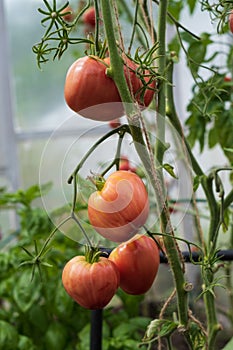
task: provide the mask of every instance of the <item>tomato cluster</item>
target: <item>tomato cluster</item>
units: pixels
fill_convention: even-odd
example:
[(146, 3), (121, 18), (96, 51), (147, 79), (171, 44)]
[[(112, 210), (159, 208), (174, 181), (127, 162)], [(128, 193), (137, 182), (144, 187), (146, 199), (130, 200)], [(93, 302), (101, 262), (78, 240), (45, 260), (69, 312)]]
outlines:
[(100, 251), (95, 254), (91, 250), (84, 256), (77, 256), (72, 259), (65, 265), (62, 276), (63, 285), (68, 294), (78, 303), (82, 306), (89, 309), (97, 309), (102, 308), (107, 305), (114, 295), (119, 287), (127, 293), (134, 295), (138, 295), (146, 293), (151, 287), (156, 277), (160, 261), (159, 254), (159, 249), (156, 242), (150, 237), (138, 233), (138, 229), (145, 224), (149, 211), (149, 206), (147, 190), (143, 182), (140, 177), (131, 171), (120, 170), (112, 173), (106, 180), (96, 182), (98, 190), (92, 193), (88, 202), (88, 213), (90, 222), (99, 234), (112, 241), (117, 242), (121, 242), (116, 248), (112, 250), (108, 258), (100, 256)]
[[(118, 170), (112, 173), (106, 180), (96, 181), (97, 190), (90, 195), (88, 202), (88, 216), (91, 226), (104, 238), (119, 244), (111, 253), (108, 258), (93, 253), (92, 247), (85, 256), (76, 256), (65, 264), (62, 276), (62, 281), (65, 289), (72, 298), (83, 307), (90, 309), (99, 309), (105, 307), (113, 297), (119, 287), (127, 293), (136, 295), (143, 294), (149, 290), (157, 274), (159, 263), (159, 248), (153, 239), (147, 236), (138, 234), (138, 230), (145, 225), (149, 214), (149, 203), (147, 190), (143, 181), (136, 173), (136, 169), (131, 166), (127, 157), (121, 157)], [(108, 74), (108, 69), (111, 65), (110, 57), (101, 58), (93, 55), (79, 58), (69, 68), (66, 75), (64, 90), (65, 101), (73, 111), (86, 118), (99, 121), (108, 121), (111, 128), (118, 127), (121, 123), (119, 118), (125, 114), (123, 102), (114, 81)], [(147, 70), (140, 67), (131, 59), (124, 57), (123, 62), (124, 76), (133, 100), (142, 109), (148, 107), (153, 99), (156, 83)], [(94, 8), (90, 8), (83, 16), (83, 22), (93, 30), (96, 20)]]
[(122, 243), (111, 251), (109, 258), (103, 257), (99, 257), (97, 261), (91, 262), (84, 256), (76, 256), (67, 262), (63, 270), (62, 277), (63, 286), (68, 294), (79, 304), (83, 307), (89, 309), (99, 309), (103, 308), (109, 303), (119, 287), (127, 293), (134, 295), (138, 295), (146, 293), (151, 287), (156, 277), (159, 265), (159, 250), (157, 245), (153, 239), (144, 235), (137, 234), (130, 240)]

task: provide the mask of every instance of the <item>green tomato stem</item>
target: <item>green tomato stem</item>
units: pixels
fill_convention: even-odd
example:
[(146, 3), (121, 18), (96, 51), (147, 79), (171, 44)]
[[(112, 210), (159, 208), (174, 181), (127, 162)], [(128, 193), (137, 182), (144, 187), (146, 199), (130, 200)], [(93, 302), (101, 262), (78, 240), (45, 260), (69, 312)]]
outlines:
[[(164, 209), (163, 190), (161, 194), (161, 185), (150, 158), (148, 151), (144, 142), (140, 126), (139, 112), (134, 104), (127, 85), (123, 69), (123, 61), (119, 55), (115, 39), (115, 35), (114, 31), (110, 5), (109, 1), (101, 0), (102, 12), (108, 44), (110, 56), (111, 67), (109, 71), (116, 84), (117, 87), (124, 105), (135, 147), (151, 180), (157, 199), (159, 205), (162, 210), (161, 221), (163, 232), (166, 232), (168, 227), (169, 232), (173, 232), (172, 226), (169, 219), (169, 214), (167, 206)], [(178, 300), (179, 317), (181, 325), (186, 329), (188, 321), (187, 292), (183, 288), (185, 284), (183, 272), (179, 254), (176, 248), (176, 244), (172, 238), (166, 237), (165, 239), (168, 258), (173, 272), (177, 290)], [(167, 1), (162, 1), (160, 8), (160, 36), (161, 40), (160, 45), (160, 53), (164, 53), (160, 58), (160, 70), (164, 73), (165, 65), (165, 22), (167, 5)], [(159, 112), (163, 117), (165, 114), (165, 85), (160, 85), (160, 100), (161, 106)], [(161, 126), (161, 133), (164, 134), (164, 123)], [(158, 157), (162, 162), (162, 156)]]
[[(182, 126), (178, 117), (177, 114), (174, 102), (172, 82), (173, 80), (173, 62), (171, 61), (169, 65), (168, 72), (168, 79), (169, 83), (167, 86), (167, 91), (168, 111), (167, 115), (172, 124), (177, 131), (184, 143), (184, 150), (190, 158), (194, 172), (202, 179), (201, 183), (206, 196), (207, 201), (210, 209), (210, 216), (209, 239), (207, 250), (207, 252), (205, 248), (205, 253), (208, 254), (208, 250), (214, 251), (216, 248), (216, 242), (214, 239), (214, 246), (212, 245), (214, 237), (217, 238), (218, 232), (216, 232), (216, 228), (219, 227), (220, 213), (219, 206), (215, 198), (213, 191), (213, 182), (214, 176), (212, 175), (207, 177), (202, 170), (196, 159), (193, 154), (189, 145), (184, 135), (183, 131)], [(215, 299), (212, 292), (208, 290), (213, 280), (214, 273), (209, 270), (203, 269), (202, 274), (203, 278), (206, 282), (204, 297), (204, 301), (206, 310), (207, 317), (208, 337), (209, 349), (212, 349), (215, 341), (216, 335), (219, 329), (220, 329), (217, 320), (215, 304)]]
[(137, 152), (149, 174), (150, 178), (153, 177), (151, 168), (150, 159), (144, 139), (142, 134), (140, 120), (140, 111), (134, 102), (130, 93), (126, 80), (124, 73), (122, 57), (119, 55), (118, 48), (116, 42), (112, 16), (112, 9), (109, 1), (101, 0), (101, 8), (104, 21), (105, 31), (107, 39), (111, 65), (109, 69), (107, 70), (107, 74), (113, 79), (117, 87), (122, 101), (124, 106), (130, 130), (134, 143)]
[[(188, 294), (184, 287), (185, 285), (185, 281), (183, 267), (179, 250), (176, 241), (171, 237), (169, 235), (174, 235), (173, 229), (171, 223), (166, 201), (161, 214), (161, 224), (163, 233), (169, 231), (167, 236), (164, 237), (164, 242), (169, 262), (171, 266), (175, 285), (176, 285), (178, 313), (180, 325), (184, 330), (184, 334), (186, 337), (188, 345), (192, 348), (192, 344), (188, 332)], [(165, 150), (164, 146), (165, 142), (165, 127), (166, 105), (166, 90), (167, 86), (166, 79), (161, 79), (159, 83), (158, 94), (157, 125), (158, 135), (155, 147), (155, 157), (159, 165), (163, 164), (163, 158)], [(158, 49), (158, 75), (164, 77), (166, 68), (166, 16), (168, 4), (167, 0), (159, 2), (158, 40), (159, 44)], [(164, 182), (161, 168), (159, 172), (160, 181), (163, 187), (160, 189), (162, 193), (157, 194), (157, 197), (163, 199), (164, 187)]]
[(73, 172), (67, 180), (68, 184), (71, 184), (74, 179), (77, 175), (79, 171), (82, 167), (88, 158), (96, 149), (100, 144), (113, 135), (117, 133), (120, 135), (122, 133), (126, 133), (126, 132), (130, 133), (130, 129), (129, 129), (128, 125), (122, 125), (112, 130), (97, 140), (97, 142), (93, 144), (93, 145), (84, 156), (81, 160), (76, 167)]

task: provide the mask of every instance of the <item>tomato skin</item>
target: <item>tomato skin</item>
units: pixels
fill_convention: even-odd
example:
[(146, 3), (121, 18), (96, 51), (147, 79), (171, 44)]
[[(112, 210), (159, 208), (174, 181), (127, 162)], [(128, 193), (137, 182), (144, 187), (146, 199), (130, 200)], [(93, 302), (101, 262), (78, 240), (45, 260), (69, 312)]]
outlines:
[(92, 26), (90, 27), (95, 27), (96, 20), (95, 17), (95, 9), (92, 5), (90, 8), (86, 10), (86, 11), (83, 15), (83, 22), (86, 24)]
[(85, 56), (75, 61), (70, 67), (67, 73), (65, 82), (64, 93), (67, 105), (74, 111), (84, 117), (95, 120), (108, 121), (119, 117), (123, 115), (123, 108), (117, 88), (113, 80), (106, 75), (106, 70), (110, 63), (110, 59), (108, 57), (103, 60)]
[(230, 11), (232, 12), (230, 12), (228, 20), (229, 28), (232, 34), (233, 32), (233, 10)]
[(120, 159), (119, 166), (119, 170), (124, 170), (129, 171), (136, 172), (136, 168), (132, 167), (130, 163), (128, 158), (126, 156), (122, 156)]
[(109, 127), (112, 129), (114, 129), (122, 125), (121, 124), (120, 118), (115, 118), (117, 119), (114, 119), (108, 122), (109, 123)]
[[(156, 85), (156, 81), (154, 80), (150, 83), (149, 84), (150, 77), (145, 77), (145, 82), (148, 83), (149, 88), (147, 88), (144, 94), (143, 99), (143, 105), (144, 107), (148, 107), (152, 101), (153, 97), (154, 97)], [(140, 104), (141, 104), (140, 100), (139, 103)]]
[(232, 81), (231, 77), (227, 76), (224, 77), (224, 82), (231, 82)]
[[(125, 114), (121, 99), (114, 81), (106, 74), (106, 70), (110, 65), (110, 58), (108, 57), (102, 59), (95, 57), (90, 57), (86, 56), (78, 59), (71, 65), (67, 72), (65, 82), (64, 91), (64, 95), (67, 105), (74, 111), (82, 116), (93, 120), (104, 121), (110, 121), (119, 118)], [(124, 72), (127, 83), (132, 95), (133, 95), (142, 108), (147, 107), (153, 98), (154, 90), (146, 90), (142, 102), (141, 99), (141, 93), (142, 83), (136, 73), (137, 65), (127, 58), (124, 61)], [(154, 81), (149, 85), (153, 87), (155, 82)], [(148, 82), (148, 77), (144, 79)]]
[(122, 243), (111, 252), (109, 258), (112, 262), (113, 261), (120, 273), (120, 286), (122, 290), (129, 294), (136, 295), (144, 294), (150, 289), (154, 281), (158, 271), (160, 260), (159, 249), (155, 241), (150, 237), (144, 235), (136, 234), (133, 238), (126, 242)]
[(129, 171), (120, 170), (111, 174), (106, 181), (102, 189), (91, 194), (88, 201), (88, 216), (91, 224), (99, 234), (111, 241), (118, 242), (126, 241), (135, 235), (140, 227), (144, 225), (149, 215), (149, 203), (147, 190), (141, 178), (134, 173)]
[(106, 306), (110, 301), (114, 295), (119, 285), (119, 272), (112, 261), (104, 257), (100, 257), (98, 262), (91, 263), (87, 262), (85, 256), (76, 256), (68, 261), (63, 269), (62, 278), (63, 285), (67, 293), (81, 306), (88, 309), (100, 309)]
[(68, 13), (62, 16), (63, 19), (67, 22), (72, 22), (74, 20), (75, 16), (74, 12), (71, 6), (69, 5), (60, 13), (64, 13), (69, 12), (71, 13)]

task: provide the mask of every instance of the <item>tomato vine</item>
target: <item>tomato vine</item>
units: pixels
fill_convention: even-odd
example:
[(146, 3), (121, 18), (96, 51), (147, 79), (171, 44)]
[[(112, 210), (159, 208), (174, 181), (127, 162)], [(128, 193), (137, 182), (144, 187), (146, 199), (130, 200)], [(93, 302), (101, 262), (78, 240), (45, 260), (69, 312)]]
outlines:
[[(215, 275), (219, 260), (218, 251), (218, 241), (220, 229), (228, 230), (226, 213), (233, 201), (233, 192), (232, 188), (225, 196), (225, 188), (220, 175), (223, 171), (232, 172), (232, 141), (229, 135), (233, 130), (231, 112), (226, 109), (225, 102), (232, 104), (232, 82), (224, 80), (225, 72), (221, 73), (222, 67), (216, 67), (213, 63), (219, 52), (207, 58), (207, 48), (214, 42), (210, 34), (197, 35), (179, 22), (179, 11), (175, 12), (175, 4), (170, 0), (151, 1), (150, 5), (155, 4), (158, 12), (158, 23), (154, 26), (154, 19), (146, 1), (134, 1), (134, 12), (130, 11), (125, 1), (120, 2), (132, 24), (132, 30), (127, 51), (120, 28), (118, 6), (116, 1), (94, 1), (96, 16), (94, 38), (74, 38), (71, 34), (81, 19), (82, 15), (91, 5), (89, 0), (72, 22), (68, 24), (63, 20), (62, 12), (68, 3), (58, 9), (55, 0), (52, 6), (45, 0), (46, 10), (38, 9), (44, 17), (41, 24), (49, 23), (41, 42), (33, 47), (39, 67), (48, 60), (47, 56), (54, 52), (53, 58), (61, 58), (69, 45), (85, 43), (90, 45), (89, 50), (100, 59), (108, 53), (110, 60), (110, 65), (106, 67), (106, 76), (114, 81), (126, 114), (127, 123), (112, 130), (99, 139), (87, 152), (78, 164), (68, 179), (68, 184), (73, 183), (73, 193), (71, 214), (62, 224), (72, 218), (81, 230), (90, 246), (90, 240), (75, 214), (78, 186), (77, 181), (78, 173), (90, 156), (105, 140), (117, 135), (118, 139), (114, 158), (98, 176), (103, 177), (114, 167), (119, 168), (123, 139), (127, 133), (131, 136), (137, 154), (144, 167), (153, 189), (153, 195), (156, 199), (156, 209), (160, 220), (161, 234), (167, 259), (172, 271), (176, 292), (172, 293), (160, 314), (160, 318), (151, 322), (144, 339), (144, 345), (158, 340), (161, 349), (160, 340), (163, 336), (167, 338), (168, 349), (173, 348), (170, 336), (177, 329), (183, 334), (190, 349), (213, 349), (217, 335), (221, 328), (217, 316), (214, 289), (221, 284)], [(177, 236), (171, 220), (164, 176), (164, 160), (168, 147), (166, 141), (166, 125), (168, 119), (180, 138), (184, 161), (188, 164), (190, 158), (191, 168), (188, 175), (194, 178), (194, 191), (192, 195), (192, 204), (196, 219), (196, 227), (200, 246)], [(187, 108), (191, 116), (185, 121), (190, 133), (187, 137), (176, 109), (174, 97), (174, 65), (178, 58), (181, 49), (184, 53), (188, 67), (194, 83), (193, 97)], [(191, 286), (185, 273), (185, 266), (179, 244), (181, 241), (187, 243), (192, 263), (200, 266), (203, 283), (200, 295), (204, 300), (207, 322), (207, 330), (192, 314), (189, 308), (189, 297)], [(138, 65), (134, 72), (141, 82), (142, 97), (144, 97), (148, 88), (155, 92), (153, 103), (155, 107), (154, 116), (156, 127), (156, 140), (153, 145), (137, 99), (132, 92), (133, 88), (128, 83), (124, 70), (124, 63), (126, 59)], [(207, 133), (210, 146), (220, 145), (229, 162), (229, 166), (217, 167), (206, 174), (194, 154), (192, 148), (197, 140), (203, 151), (205, 145)], [(226, 31), (227, 19), (233, 6), (231, 1), (220, 1), (214, 4), (209, 1), (200, 1), (202, 10), (208, 11), (217, 24), (217, 33)], [(207, 238), (204, 236), (195, 192), (200, 185), (203, 189), (208, 206), (210, 221)], [(173, 321), (163, 319), (164, 311), (176, 293), (177, 301), (177, 320)], [(38, 265), (46, 252), (49, 243), (58, 228), (56, 228), (46, 241), (40, 252), (36, 249), (36, 256), (28, 263)], [(167, 44), (167, 24), (169, 20), (175, 26), (176, 36)], [(201, 258), (197, 263), (192, 259), (192, 245), (199, 249)], [(135, 40), (139, 41), (143, 48), (143, 54), (138, 46), (133, 58), (132, 53)], [(194, 11), (197, 1), (184, 1), (189, 5), (190, 13)], [(208, 71), (210, 76), (206, 81), (202, 76), (202, 70)], [(214, 125), (210, 131), (206, 128), (214, 119)], [(100, 15), (104, 25), (100, 29)], [(57, 46), (48, 46), (53, 42), (58, 42)], [(149, 86), (156, 81), (156, 88)], [(229, 129), (220, 127), (225, 123)], [(147, 234), (155, 235), (146, 229)], [(222, 113), (222, 122), (218, 116)], [(174, 173), (170, 166), (170, 175)], [(182, 2), (176, 6), (184, 6)], [(226, 65), (230, 66), (230, 58)], [(232, 51), (228, 56), (232, 58)], [(193, 330), (197, 327), (196, 334)]]

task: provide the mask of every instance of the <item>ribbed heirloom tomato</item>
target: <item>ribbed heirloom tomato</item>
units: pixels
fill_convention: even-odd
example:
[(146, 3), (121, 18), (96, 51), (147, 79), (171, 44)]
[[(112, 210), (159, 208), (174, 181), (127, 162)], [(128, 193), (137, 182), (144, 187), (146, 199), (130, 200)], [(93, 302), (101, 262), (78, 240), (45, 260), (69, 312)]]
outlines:
[(95, 15), (95, 8), (92, 6), (86, 10), (83, 16), (83, 21), (84, 23), (93, 27), (95, 27), (96, 20)]
[(154, 240), (148, 236), (137, 234), (133, 238), (126, 242), (122, 243), (118, 246), (110, 253), (109, 260), (113, 261), (120, 273), (120, 286), (126, 293), (134, 295), (138, 295), (146, 293), (151, 287), (155, 279), (159, 267), (160, 259), (158, 246)]
[(132, 172), (123, 170), (121, 171), (116, 171), (110, 175), (99, 190), (91, 194), (88, 201), (88, 212), (89, 220), (92, 225), (99, 234), (108, 239), (115, 242), (122, 242), (127, 240), (137, 233), (139, 228), (144, 225), (148, 217), (149, 211), (149, 203), (147, 190), (143, 182), (139, 176)]
[(120, 97), (116, 86), (111, 78), (106, 75), (106, 70), (109, 63), (109, 58), (102, 60), (97, 59), (86, 56), (78, 59), (72, 64), (67, 73), (66, 78), (64, 92), (66, 101), (69, 107), (74, 111), (87, 118), (106, 121), (116, 118), (122, 115), (122, 106), (120, 102)]
[(85, 256), (76, 256), (68, 261), (63, 270), (62, 277), (63, 286), (69, 295), (81, 306), (88, 309), (100, 309), (106, 306), (110, 301), (114, 295), (119, 285), (119, 273), (116, 267), (112, 261), (104, 257), (99, 257), (97, 262), (88, 262)]
[[(67, 105), (74, 111), (84, 117), (95, 120), (102, 121), (109, 121), (120, 117), (125, 114), (122, 102), (116, 86), (113, 80), (106, 74), (106, 70), (110, 65), (110, 58), (108, 57), (102, 59), (92, 56), (87, 56), (77, 59), (70, 67), (66, 75), (64, 90), (64, 94)], [(143, 85), (136, 73), (137, 65), (128, 59), (125, 59), (126, 65), (124, 65), (124, 73), (129, 87), (139, 104), (143, 107), (147, 107), (150, 103), (154, 94), (155, 81), (153, 81), (149, 84), (151, 88), (147, 88), (141, 102), (141, 89)], [(149, 81), (147, 76), (145, 81)]]

